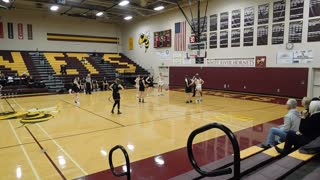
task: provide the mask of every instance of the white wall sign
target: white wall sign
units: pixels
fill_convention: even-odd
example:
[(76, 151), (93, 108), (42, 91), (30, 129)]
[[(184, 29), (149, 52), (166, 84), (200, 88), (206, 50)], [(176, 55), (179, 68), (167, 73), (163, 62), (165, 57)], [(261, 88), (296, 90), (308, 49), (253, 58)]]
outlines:
[(184, 53), (182, 52), (174, 52), (173, 55), (173, 64), (177, 65), (181, 65), (182, 64), (183, 56)]
[(207, 63), (209, 66), (220, 67), (255, 67), (255, 59), (254, 57), (250, 57), (248, 58), (221, 58), (207, 59)]
[(292, 64), (293, 62), (293, 52), (291, 51), (285, 51), (283, 52), (277, 52), (277, 64)]
[(309, 63), (313, 61), (313, 54), (312, 50), (296, 50), (294, 51), (293, 52), (293, 63), (296, 64), (305, 64)]
[(170, 50), (168, 49), (165, 50), (157, 51), (156, 54), (160, 59), (161, 60), (170, 60)]
[(192, 64), (192, 60), (195, 58), (187, 58), (185, 55), (183, 58), (183, 64), (188, 65)]
[(277, 52), (277, 64), (304, 64), (311, 63), (313, 60), (313, 54), (312, 50), (293, 50), (295, 51)]

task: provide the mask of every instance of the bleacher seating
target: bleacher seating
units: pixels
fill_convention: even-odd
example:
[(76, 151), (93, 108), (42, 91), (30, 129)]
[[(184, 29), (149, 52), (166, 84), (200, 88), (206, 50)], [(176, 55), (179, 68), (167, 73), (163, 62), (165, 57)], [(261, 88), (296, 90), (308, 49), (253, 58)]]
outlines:
[[(149, 73), (123, 54), (107, 53), (94, 53), (100, 58), (96, 58), (92, 53), (56, 52), (30, 52), (24, 51), (18, 52), (4, 51), (0, 51), (0, 71), (7, 75), (12, 76), (16, 74), (20, 75), (24, 73), (31, 76), (36, 80), (40, 81), (44, 81), (48, 84), (50, 84), (48, 77), (42, 77), (44, 76), (43, 72), (38, 72), (45, 69), (49, 72), (48, 76), (54, 77), (53, 82), (58, 80), (63, 81), (64, 87), (68, 87), (76, 76), (81, 78), (86, 77), (87, 74), (91, 74), (93, 80), (96, 80), (101, 83), (105, 77), (108, 81), (112, 81), (116, 76), (125, 79), (125, 77), (134, 77), (138, 75), (147, 75)], [(61, 73), (61, 65), (66, 66), (66, 73)], [(44, 59), (46, 65), (42, 66), (39, 65), (40, 59)], [(103, 59), (103, 63), (101, 62), (101, 58)]]
[(0, 68), (1, 72), (5, 74), (7, 76), (13, 76), (17, 73), (19, 74), (17, 75), (22, 75), (24, 73), (29, 74), (28, 70), (20, 53), (20, 52), (1, 51), (0, 52)]

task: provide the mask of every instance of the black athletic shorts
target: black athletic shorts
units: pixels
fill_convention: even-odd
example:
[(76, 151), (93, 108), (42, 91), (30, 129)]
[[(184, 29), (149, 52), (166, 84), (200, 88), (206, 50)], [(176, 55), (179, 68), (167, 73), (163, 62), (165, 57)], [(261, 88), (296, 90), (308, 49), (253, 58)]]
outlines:
[(120, 100), (120, 93), (113, 93), (113, 99), (116, 100)]

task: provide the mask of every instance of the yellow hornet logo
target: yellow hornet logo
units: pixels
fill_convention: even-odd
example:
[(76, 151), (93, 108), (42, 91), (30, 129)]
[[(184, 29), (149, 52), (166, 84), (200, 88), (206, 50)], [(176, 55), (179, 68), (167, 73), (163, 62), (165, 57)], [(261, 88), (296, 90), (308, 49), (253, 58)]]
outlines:
[(149, 47), (149, 43), (150, 45), (149, 40), (149, 36), (143, 33), (141, 33), (139, 37), (138, 43), (140, 46), (141, 49), (144, 43), (145, 49), (145, 51), (146, 53)]

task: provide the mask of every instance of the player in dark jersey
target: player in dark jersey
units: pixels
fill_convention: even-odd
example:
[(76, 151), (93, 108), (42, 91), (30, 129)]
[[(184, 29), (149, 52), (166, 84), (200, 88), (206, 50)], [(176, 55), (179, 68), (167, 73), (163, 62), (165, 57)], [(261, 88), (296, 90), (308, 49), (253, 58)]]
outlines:
[(186, 103), (192, 103), (191, 96), (193, 86), (194, 82), (187, 74), (185, 77), (185, 87), (186, 99)]
[(144, 96), (145, 86), (146, 88), (145, 82), (143, 77), (140, 77), (139, 84), (139, 102), (145, 103), (144, 102)]
[(72, 90), (75, 94), (75, 103), (76, 105), (80, 105), (79, 97), (80, 87), (80, 81), (79, 77), (76, 77), (73, 82), (72, 89)]
[(145, 80), (148, 86), (148, 92), (147, 96), (152, 96), (153, 94), (154, 82), (153, 75), (152, 77), (151, 75), (147, 77), (146, 80)]
[(118, 107), (118, 114), (123, 114), (120, 111), (120, 98), (121, 100), (119, 91), (120, 89), (124, 90), (124, 87), (120, 84), (120, 80), (117, 78), (114, 83), (110, 86), (110, 88), (112, 91), (112, 93), (114, 101), (113, 107), (111, 112), (112, 114), (114, 113), (114, 109), (117, 104)]

